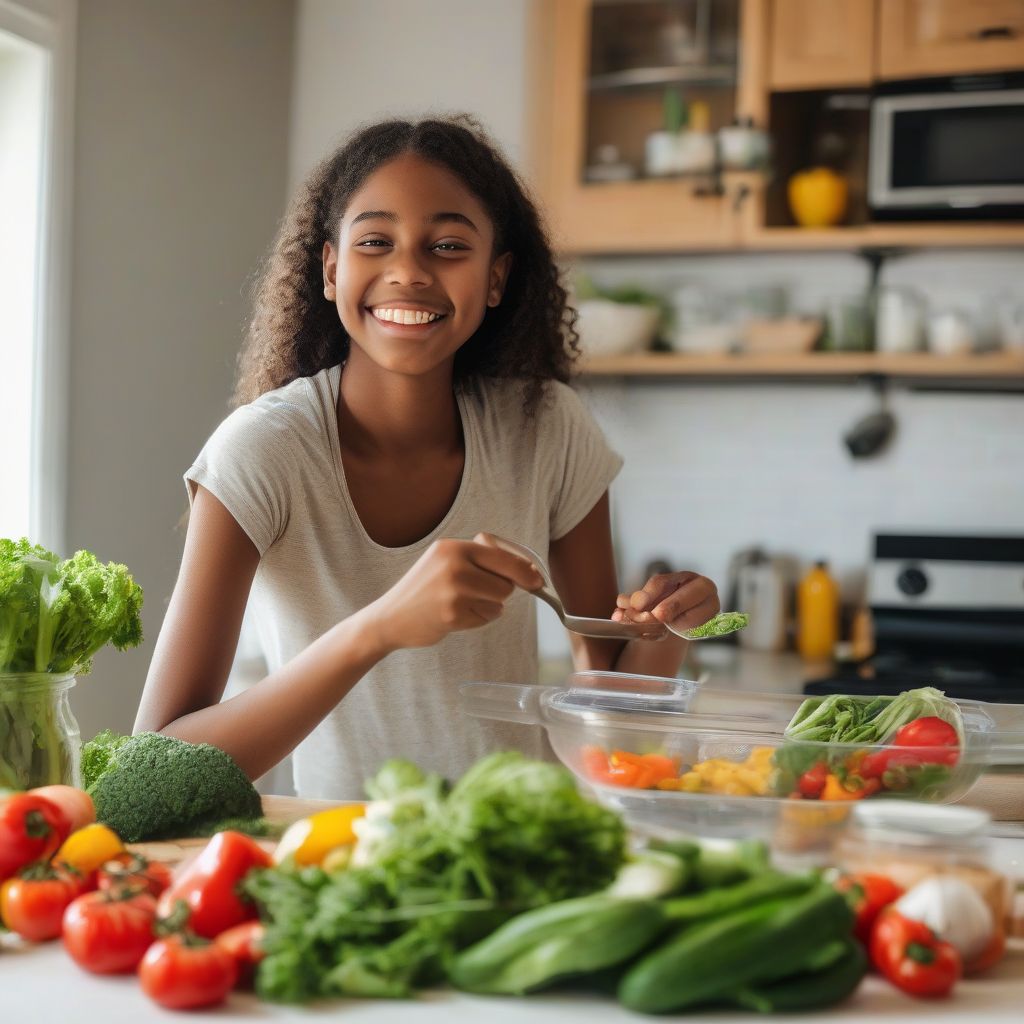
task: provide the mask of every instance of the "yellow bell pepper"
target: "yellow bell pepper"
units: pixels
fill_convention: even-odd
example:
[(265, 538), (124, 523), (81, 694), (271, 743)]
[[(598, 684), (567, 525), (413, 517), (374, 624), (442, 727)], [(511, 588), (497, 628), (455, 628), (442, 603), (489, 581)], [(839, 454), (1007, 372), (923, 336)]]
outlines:
[(339, 847), (353, 844), (357, 838), (351, 823), (365, 815), (365, 804), (351, 804), (325, 810), (293, 823), (283, 834), (275, 850), (273, 858), (277, 865), (291, 857), (298, 866), (321, 865), (328, 854)]
[(118, 835), (107, 826), (99, 823), (92, 823), (72, 833), (58, 850), (53, 859), (67, 864), (86, 875), (97, 870), (108, 861), (125, 852), (126, 848)]

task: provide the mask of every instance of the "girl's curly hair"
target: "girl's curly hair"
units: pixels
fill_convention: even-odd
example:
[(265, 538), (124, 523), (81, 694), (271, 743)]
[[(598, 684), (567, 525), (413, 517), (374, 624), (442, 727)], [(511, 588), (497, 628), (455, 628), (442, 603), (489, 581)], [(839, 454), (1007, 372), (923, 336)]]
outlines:
[(467, 114), (412, 122), (396, 119), (366, 126), (313, 170), (292, 202), (257, 282), (254, 311), (240, 356), (234, 405), (246, 404), (261, 394), (345, 360), (350, 342), (333, 303), (323, 296), (323, 243), (336, 241), (339, 223), (353, 195), (381, 165), (408, 152), (449, 169), (481, 200), (495, 229), (495, 253), (511, 252), (513, 258), (501, 305), (488, 308), (480, 326), (455, 354), (454, 380), (464, 382), (478, 376), (523, 380), (526, 409), (535, 409), (547, 380), (567, 381), (579, 352), (575, 310), (570, 307), (538, 210), (524, 186), (476, 121)]

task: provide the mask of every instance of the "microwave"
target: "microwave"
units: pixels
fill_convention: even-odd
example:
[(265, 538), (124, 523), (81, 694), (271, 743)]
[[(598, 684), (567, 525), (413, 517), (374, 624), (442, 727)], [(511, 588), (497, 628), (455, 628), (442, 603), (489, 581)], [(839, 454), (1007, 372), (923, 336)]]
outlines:
[(1013, 73), (887, 84), (871, 101), (868, 171), (868, 202), (875, 220), (956, 219), (1024, 219), (1024, 74)]

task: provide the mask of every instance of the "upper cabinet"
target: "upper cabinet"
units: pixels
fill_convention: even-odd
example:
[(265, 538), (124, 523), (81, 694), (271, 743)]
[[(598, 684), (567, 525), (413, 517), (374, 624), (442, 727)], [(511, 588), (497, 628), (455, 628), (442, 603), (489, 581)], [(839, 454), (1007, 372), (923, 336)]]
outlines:
[(1016, 69), (1024, 67), (1024, 0), (879, 0), (878, 77), (886, 79), (897, 79)]
[(768, 70), (768, 85), (773, 90), (794, 90), (867, 86), (872, 82), (874, 68), (875, 10), (874, 0), (772, 0), (770, 7), (770, 54)]
[(535, 112), (534, 161), (558, 248), (568, 252), (652, 252), (679, 249), (681, 237), (694, 248), (732, 248), (738, 244), (739, 223), (734, 199), (716, 172), (714, 133), (735, 118), (739, 0), (559, 0), (535, 5), (541, 39), (531, 71)]
[[(550, 220), (554, 244), (563, 254), (647, 253), (754, 248), (862, 248), (899, 246), (1012, 245), (1024, 244), (1024, 221), (884, 223), (868, 206), (871, 98), (881, 79), (910, 79), (1007, 69), (1024, 71), (1024, 0), (532, 0), (533, 24), (527, 78), (531, 88), (531, 174)], [(830, 227), (798, 226), (789, 184), (799, 175), (806, 196), (806, 169), (825, 165), (842, 177), (848, 199), (842, 216)], [(763, 174), (766, 132), (771, 135), (771, 173)]]

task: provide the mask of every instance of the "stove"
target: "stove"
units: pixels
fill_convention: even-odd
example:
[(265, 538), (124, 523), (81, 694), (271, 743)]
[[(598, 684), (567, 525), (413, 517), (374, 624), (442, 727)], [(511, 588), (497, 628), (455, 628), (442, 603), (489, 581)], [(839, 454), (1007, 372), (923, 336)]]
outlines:
[(881, 533), (873, 538), (874, 555), (868, 578), (868, 596), (875, 637), (875, 654), (861, 661), (841, 661), (832, 676), (808, 681), (803, 688), (806, 694), (855, 693), (889, 695), (920, 686), (934, 685), (953, 698), (1024, 704), (1024, 537), (962, 536)]

